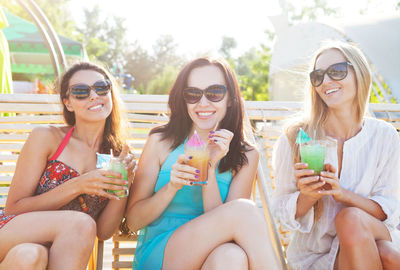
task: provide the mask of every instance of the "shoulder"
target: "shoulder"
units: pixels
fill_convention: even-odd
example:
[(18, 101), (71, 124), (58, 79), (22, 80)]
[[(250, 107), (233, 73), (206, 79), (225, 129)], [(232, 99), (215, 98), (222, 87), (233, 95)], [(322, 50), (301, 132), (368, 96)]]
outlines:
[(259, 159), (260, 154), (258, 149), (255, 147), (250, 145), (249, 147), (248, 145), (248, 151), (245, 152), (245, 154), (249, 162), (256, 161), (260, 160)]
[(53, 142), (57, 141), (60, 137), (62, 138), (66, 133), (68, 129), (68, 127), (60, 127), (52, 126), (48, 125), (50, 126), (43, 126), (35, 127), (30, 134), (28, 139), (30, 140), (47, 142), (46, 143), (46, 144), (50, 144)]
[(169, 140), (165, 139), (163, 139), (163, 134), (161, 133), (153, 133), (148, 136), (146, 144), (148, 144), (152, 146), (160, 147), (169, 145)]
[(152, 156), (158, 156), (158, 160), (160, 160), (161, 165), (162, 163), (161, 161), (165, 160), (166, 156), (168, 156), (169, 152), (171, 151), (171, 147), (172, 143), (167, 139), (163, 139), (162, 133), (153, 133), (148, 136), (145, 147), (144, 152), (145, 150), (147, 155), (148, 154)]
[(365, 121), (365, 125), (367, 128), (368, 133), (384, 137), (394, 137), (398, 138), (398, 134), (396, 128), (391, 124), (386, 121), (380, 119), (372, 118), (365, 118), (364, 121)]
[(55, 152), (58, 146), (61, 142), (66, 133), (69, 129), (69, 127), (58, 127), (48, 125), (50, 126), (43, 126), (35, 127), (30, 134), (24, 146), (25, 150), (29, 152), (32, 151), (35, 153), (42, 153), (48, 156)]

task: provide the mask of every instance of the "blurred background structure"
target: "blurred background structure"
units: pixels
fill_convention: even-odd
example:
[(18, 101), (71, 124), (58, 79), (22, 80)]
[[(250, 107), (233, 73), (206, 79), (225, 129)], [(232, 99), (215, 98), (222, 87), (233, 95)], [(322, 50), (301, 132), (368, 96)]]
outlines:
[(303, 90), (308, 79), (308, 72), (313, 52), (319, 48), (321, 41), (337, 39), (344, 41), (356, 43), (361, 48), (368, 58), (373, 74), (373, 85), (372, 89), (379, 102), (385, 102), (400, 101), (400, 34), (396, 29), (400, 29), (400, 15), (383, 18), (372, 16), (356, 20), (336, 20), (331, 25), (315, 22), (310, 22), (289, 26), (287, 12), (271, 18), (276, 30), (276, 39), (272, 49), (272, 55), (270, 69), (270, 99), (280, 101), (303, 100)]
[[(187, 61), (199, 56), (209, 55), (225, 57), (235, 69), (239, 79), (242, 93), (246, 100), (301, 100), (303, 93), (305, 79), (309, 71), (308, 62), (309, 57), (323, 39), (340, 39), (357, 43), (368, 57), (374, 74), (374, 84), (371, 102), (395, 102), (400, 99), (399, 64), (399, 40), (400, 0), (357, 0), (353, 1), (303, 0), (252, 0), (246, 5), (227, 0), (194, 2), (188, 1), (184, 5), (178, 0), (154, 0), (134, 2), (97, 0), (0, 0), (1, 5), (10, 25), (3, 29), (9, 43), (15, 92), (42, 92), (51, 91), (55, 73), (50, 58), (51, 53), (45, 43), (35, 22), (20, 4), (34, 2), (40, 7), (57, 34), (64, 52), (67, 64), (80, 60), (88, 59), (103, 63), (116, 75), (125, 93), (154, 94), (166, 94), (179, 71)], [(204, 13), (219, 20), (204, 21)], [(153, 14), (150, 20), (147, 14)], [(229, 12), (224, 11), (228, 5)]]

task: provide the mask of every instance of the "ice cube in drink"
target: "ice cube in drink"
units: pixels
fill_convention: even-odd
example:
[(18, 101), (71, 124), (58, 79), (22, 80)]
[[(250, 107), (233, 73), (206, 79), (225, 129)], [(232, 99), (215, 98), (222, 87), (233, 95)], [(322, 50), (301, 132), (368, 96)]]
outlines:
[[(125, 181), (127, 181), (127, 171), (125, 168), (126, 165), (121, 161), (117, 158), (112, 157), (109, 162), (107, 168), (108, 169), (122, 174)], [(108, 194), (109, 193), (115, 194), (119, 198), (124, 198), (128, 196), (128, 190), (107, 190)], [(128, 188), (128, 184), (125, 184), (126, 188)], [(115, 177), (111, 176), (109, 177), (113, 178)]]
[(324, 167), (324, 163), (326, 152), (326, 146), (323, 142), (319, 141), (310, 141), (300, 146), (300, 151), (301, 159), (302, 163), (307, 163), (308, 165), (308, 169), (310, 169), (314, 170), (314, 175), (319, 175), (321, 171), (322, 171)]

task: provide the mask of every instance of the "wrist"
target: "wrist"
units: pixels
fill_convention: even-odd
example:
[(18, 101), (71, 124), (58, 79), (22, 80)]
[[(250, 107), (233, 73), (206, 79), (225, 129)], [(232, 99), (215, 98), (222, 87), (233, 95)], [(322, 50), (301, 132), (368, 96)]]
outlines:
[(175, 195), (176, 192), (180, 189), (182, 188), (180, 187), (179, 186), (175, 184), (170, 181), (166, 186), (167, 192), (173, 194), (171, 195)]
[(309, 205), (314, 206), (317, 201), (318, 201), (320, 197), (311, 196), (300, 192), (298, 199), (299, 200), (304, 202), (308, 204)]
[(76, 197), (82, 194), (83, 192), (80, 191), (80, 186), (79, 188), (80, 183), (81, 182), (77, 179), (82, 176), (79, 176), (75, 177), (66, 182), (65, 181), (66, 187), (70, 187), (73, 197)]
[(342, 188), (342, 193), (343, 195), (341, 199), (340, 200), (341, 203), (347, 206), (351, 205), (351, 200), (352, 196), (350, 195), (350, 191), (346, 189)]

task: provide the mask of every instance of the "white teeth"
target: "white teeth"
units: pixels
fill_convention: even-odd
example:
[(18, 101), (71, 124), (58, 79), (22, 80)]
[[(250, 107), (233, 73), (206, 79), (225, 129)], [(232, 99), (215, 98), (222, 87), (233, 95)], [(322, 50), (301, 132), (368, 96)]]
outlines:
[(205, 116), (203, 117), (209, 116), (214, 113), (210, 112), (198, 112), (199, 117), (200, 116)]
[(91, 110), (95, 110), (100, 108), (104, 105), (100, 104), (95, 106), (94, 106), (88, 109)]
[(329, 94), (335, 92), (339, 90), (339, 88), (334, 88), (336, 89), (332, 89), (325, 92), (325, 94)]

